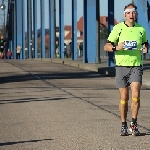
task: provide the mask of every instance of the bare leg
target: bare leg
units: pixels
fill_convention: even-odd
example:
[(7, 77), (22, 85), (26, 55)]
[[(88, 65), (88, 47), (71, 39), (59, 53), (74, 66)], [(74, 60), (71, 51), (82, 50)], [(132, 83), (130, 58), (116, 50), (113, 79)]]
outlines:
[(121, 100), (119, 106), (120, 113), (122, 122), (125, 122), (127, 117), (128, 107), (129, 94), (129, 90), (127, 86), (126, 88), (119, 88), (120, 94), (120, 98)]
[(132, 97), (131, 109), (132, 113), (132, 118), (135, 118), (136, 119), (138, 115), (138, 111), (140, 107), (140, 95), (141, 83), (137, 82), (133, 82), (131, 83)]

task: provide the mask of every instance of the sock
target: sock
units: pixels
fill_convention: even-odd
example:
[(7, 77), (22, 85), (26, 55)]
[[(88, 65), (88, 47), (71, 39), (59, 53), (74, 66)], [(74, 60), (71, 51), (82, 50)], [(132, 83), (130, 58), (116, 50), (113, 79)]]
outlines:
[(127, 126), (127, 122), (125, 121), (126, 122), (122, 122), (122, 126)]
[(132, 118), (132, 122), (135, 123), (137, 122), (137, 118)]

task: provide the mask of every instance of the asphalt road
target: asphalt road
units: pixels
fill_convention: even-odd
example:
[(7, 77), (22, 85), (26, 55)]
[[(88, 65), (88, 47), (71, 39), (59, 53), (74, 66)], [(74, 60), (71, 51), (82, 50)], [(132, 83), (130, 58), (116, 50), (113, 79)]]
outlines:
[[(114, 77), (110, 77), (102, 74), (83, 70), (61, 64), (56, 64), (52, 62), (35, 61), (0, 60), (0, 120), (0, 150), (78, 150), (150, 150), (150, 100), (149, 95), (150, 87), (143, 86), (141, 92), (141, 106), (138, 119), (139, 129), (142, 134), (138, 138), (131, 135), (124, 137), (119, 137), (121, 125), (119, 110), (118, 111), (119, 95), (118, 89), (115, 88), (115, 81)], [(128, 125), (132, 117), (131, 116), (130, 105), (129, 106)]]

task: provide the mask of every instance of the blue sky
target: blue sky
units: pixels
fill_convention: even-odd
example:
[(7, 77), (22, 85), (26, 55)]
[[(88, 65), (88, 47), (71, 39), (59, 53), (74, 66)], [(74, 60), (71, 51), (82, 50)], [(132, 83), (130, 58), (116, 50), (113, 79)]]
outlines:
[[(124, 6), (131, 2), (131, 0), (115, 0), (115, 19), (119, 22), (123, 20), (124, 19), (123, 14), (123, 12)], [(64, 24), (67, 25), (71, 25), (71, 1), (73, 0), (64, 0)], [(108, 0), (100, 0), (100, 15), (103, 16), (107, 16), (107, 10)], [(79, 20), (82, 15), (83, 17), (83, 0), (77, 0), (77, 19)], [(48, 10), (48, 6), (47, 4), (49, 0), (44, 0), (45, 2), (45, 27), (47, 28), (49, 27), (48, 14), (49, 13)], [(56, 23), (57, 27), (59, 24), (59, 20), (58, 22), (59, 18), (58, 5), (59, 0), (56, 0)], [(4, 11), (0, 10), (0, 26), (3, 22), (3, 17)], [(38, 11), (38, 28), (40, 28), (40, 11)], [(36, 0), (38, 1), (38, 10), (40, 10), (40, 0)], [(0, 4), (1, 2), (1, 0), (0, 0)], [(7, 12), (7, 7), (6, 10)]]
[[(130, 1), (132, 0), (115, 0), (115, 19), (119, 22), (124, 19), (123, 14), (123, 12), (124, 6), (132, 2)], [(71, 9), (70, 4), (71, 6), (71, 0), (64, 0), (65, 2), (65, 6), (64, 10), (65, 20), (64, 19), (65, 24), (71, 24)], [(100, 0), (100, 15), (103, 16), (107, 16), (108, 14), (107, 10), (108, 0)], [(77, 0), (77, 18), (79, 19), (83, 14), (83, 0)], [(57, 3), (56, 8), (57, 6), (56, 10), (58, 7), (58, 3)], [(58, 11), (57, 13), (57, 19), (58, 17)], [(57, 2), (59, 1), (57, 0), (55, 1)], [(57, 23), (58, 25), (58, 22)]]
[[(132, 0), (115, 0), (115, 19), (119, 22), (123, 20), (124, 19), (123, 14), (123, 12), (124, 6), (132, 2), (130, 1)], [(71, 25), (71, 1), (73, 0), (64, 0), (64, 24), (67, 25)], [(100, 0), (100, 15), (103, 16), (107, 16), (108, 14), (107, 10), (108, 0)], [(77, 0), (77, 19), (79, 20), (82, 15), (83, 17), (83, 0)], [(59, 14), (58, 9), (59, 11), (58, 6), (59, 8), (58, 3), (59, 5), (58, 1), (60, 0), (56, 0), (56, 24), (58, 27), (59, 23)], [(48, 23), (46, 23), (46, 27), (48, 27)], [(48, 0), (44, 0), (46, 1)]]
[[(115, 19), (119, 22), (123, 20), (124, 19), (123, 14), (123, 12), (124, 6), (130, 3), (131, 3), (132, 0), (115, 0)], [(64, 24), (67, 25), (71, 25), (71, 1), (73, 0), (64, 0)], [(108, 0), (100, 0), (100, 15), (103, 16), (107, 16), (108, 14), (107, 10)], [(79, 20), (82, 15), (83, 17), (83, 0), (77, 0), (77, 19)], [(59, 0), (56, 0), (56, 24), (58, 27), (59, 23)], [(48, 14), (48, 7), (47, 5), (45, 10), (46, 12), (45, 14), (45, 20), (48, 20), (46, 19), (48, 16), (46, 14)], [(48, 25), (48, 21), (46, 22), (45, 23), (46, 28), (48, 28), (49, 24)], [(46, 4), (48, 1), (49, 0), (45, 0)]]

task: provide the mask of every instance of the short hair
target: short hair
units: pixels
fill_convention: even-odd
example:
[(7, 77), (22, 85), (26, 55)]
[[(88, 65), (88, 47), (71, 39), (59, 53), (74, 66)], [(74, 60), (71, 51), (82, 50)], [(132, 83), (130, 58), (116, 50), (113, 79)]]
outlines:
[(129, 6), (133, 6), (135, 9), (136, 10), (137, 10), (137, 6), (132, 3), (129, 4), (124, 7), (124, 12)]

